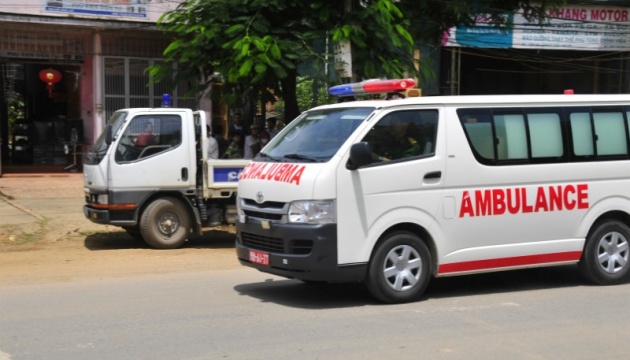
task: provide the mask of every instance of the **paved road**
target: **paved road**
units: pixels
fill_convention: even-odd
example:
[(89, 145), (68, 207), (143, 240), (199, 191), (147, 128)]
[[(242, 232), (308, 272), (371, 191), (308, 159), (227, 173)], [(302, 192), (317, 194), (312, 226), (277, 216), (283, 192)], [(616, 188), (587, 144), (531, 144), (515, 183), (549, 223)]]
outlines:
[[(0, 287), (0, 360), (44, 359), (355, 359), (577, 359), (630, 358), (628, 307), (630, 300), (630, 284), (612, 287), (596, 287), (584, 285), (575, 266), (439, 279), (431, 283), (423, 301), (401, 305), (382, 305), (374, 302), (361, 285), (314, 286), (275, 277), (244, 268), (134, 277), (108, 278), (106, 273), (98, 280)], [(0, 225), (37, 223), (38, 217), (65, 218), (80, 210), (82, 190), (80, 176), (31, 178), (0, 178)]]
[(630, 284), (612, 287), (596, 287), (583, 284), (574, 266), (441, 279), (432, 282), (423, 301), (402, 305), (382, 305), (374, 302), (361, 285), (309, 285), (264, 274), (247, 268), (28, 286), (0, 286), (0, 359), (356, 359), (624, 359), (630, 357), (628, 309), (630, 297)]

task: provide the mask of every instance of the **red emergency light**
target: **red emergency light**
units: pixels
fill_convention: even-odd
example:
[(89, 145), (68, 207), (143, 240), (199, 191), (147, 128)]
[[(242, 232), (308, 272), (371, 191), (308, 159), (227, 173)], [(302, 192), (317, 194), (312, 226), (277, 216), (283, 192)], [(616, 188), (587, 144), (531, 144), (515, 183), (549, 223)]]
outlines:
[(346, 96), (370, 94), (380, 93), (397, 92), (404, 91), (415, 86), (415, 80), (409, 78), (407, 79), (401, 79), (383, 80), (377, 79), (367, 80), (357, 83), (344, 84), (330, 87), (328, 93), (334, 96)]

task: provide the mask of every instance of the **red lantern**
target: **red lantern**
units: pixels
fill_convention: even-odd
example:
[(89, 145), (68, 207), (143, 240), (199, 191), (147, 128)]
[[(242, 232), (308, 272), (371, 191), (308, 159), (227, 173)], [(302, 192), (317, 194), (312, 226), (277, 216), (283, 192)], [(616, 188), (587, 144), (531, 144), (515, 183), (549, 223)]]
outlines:
[(62, 76), (60, 72), (56, 70), (52, 69), (45, 69), (40, 71), (39, 76), (40, 80), (46, 83), (47, 84), (47, 88), (49, 92), (49, 97), (52, 98), (52, 92), (54, 88), (54, 85), (62, 80)]

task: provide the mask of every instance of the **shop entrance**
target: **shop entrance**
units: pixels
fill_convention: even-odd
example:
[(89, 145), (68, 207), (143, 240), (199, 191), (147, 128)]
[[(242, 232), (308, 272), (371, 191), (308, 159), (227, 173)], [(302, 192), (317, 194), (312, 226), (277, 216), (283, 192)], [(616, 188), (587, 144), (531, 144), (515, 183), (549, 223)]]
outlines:
[(78, 171), (78, 166), (74, 166), (76, 161), (75, 153), (79, 151), (83, 137), (83, 122), (81, 118), (80, 89), (81, 66), (76, 64), (63, 64), (28, 62), (0, 62), (0, 84), (2, 88), (3, 100), (0, 106), (0, 123), (2, 166), (1, 173)]
[(608, 52), (586, 51), (506, 49), (495, 49), (452, 47), (445, 48), (441, 63), (442, 93), (456, 95), (525, 94), (561, 94), (567, 89), (572, 89), (577, 94), (617, 94), (630, 92), (630, 59), (628, 52)]

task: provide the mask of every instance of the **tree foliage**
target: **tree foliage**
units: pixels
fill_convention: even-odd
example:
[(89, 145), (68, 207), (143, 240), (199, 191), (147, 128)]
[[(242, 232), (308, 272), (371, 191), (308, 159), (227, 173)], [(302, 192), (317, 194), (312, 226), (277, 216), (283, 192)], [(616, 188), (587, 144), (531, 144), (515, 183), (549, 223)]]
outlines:
[(497, 25), (507, 25), (502, 14), (523, 7), (528, 17), (542, 18), (545, 9), (561, 0), (542, 0), (533, 5), (528, 1), (506, 0), (399, 0), (212, 0), (189, 0), (183, 2), (174, 10), (165, 14), (158, 24), (173, 40), (164, 52), (165, 64), (151, 69), (150, 73), (156, 80), (174, 75), (176, 81), (187, 81), (194, 85), (191, 90), (196, 93), (218, 80), (217, 74), (221, 74), (221, 88), (226, 99), (243, 107), (251, 107), (255, 100), (273, 101), (275, 93), (284, 100), (286, 121), (300, 113), (296, 97), (296, 85), (300, 69), (305, 66), (314, 69), (321, 79), (326, 80), (324, 69), (329, 68), (328, 77), (334, 76), (333, 55), (325, 44), (348, 40), (352, 45), (353, 71), (358, 79), (418, 75), (412, 54), (418, 44), (438, 45), (443, 31), (454, 25), (471, 23), (471, 13), (489, 13)]

